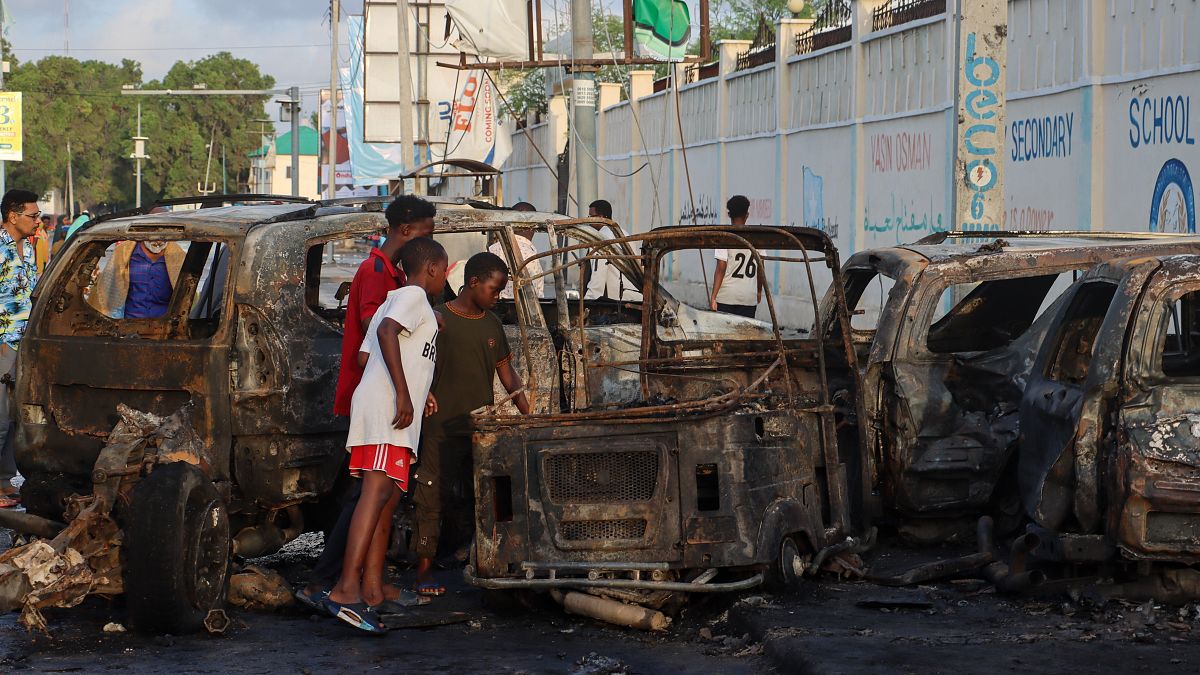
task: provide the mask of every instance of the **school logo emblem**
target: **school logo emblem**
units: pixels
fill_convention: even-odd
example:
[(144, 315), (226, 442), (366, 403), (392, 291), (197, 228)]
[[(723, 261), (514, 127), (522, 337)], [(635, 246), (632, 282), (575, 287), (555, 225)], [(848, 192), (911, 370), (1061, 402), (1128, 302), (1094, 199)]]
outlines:
[(1149, 230), (1153, 232), (1182, 233), (1195, 233), (1196, 229), (1193, 185), (1187, 167), (1179, 159), (1171, 159), (1166, 162), (1160, 171), (1155, 187), (1150, 212)]
[(497, 344), (495, 338), (489, 338), (487, 342), (488, 342), (488, 347), (491, 348), (495, 348)]

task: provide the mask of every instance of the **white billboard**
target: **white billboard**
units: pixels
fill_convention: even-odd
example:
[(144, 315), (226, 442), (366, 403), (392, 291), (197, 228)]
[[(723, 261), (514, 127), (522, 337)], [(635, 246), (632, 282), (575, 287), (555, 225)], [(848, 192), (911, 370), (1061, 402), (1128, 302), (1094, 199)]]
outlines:
[(511, 126), (500, 114), (499, 96), (491, 79), (483, 71), (463, 71), (437, 66), (438, 62), (457, 63), (460, 58), (452, 39), (444, 40), (447, 10), (443, 4), (410, 0), (406, 1), (409, 16), (405, 18), (410, 54), (399, 54), (398, 0), (366, 0), (365, 9), (363, 46), (363, 140), (367, 143), (399, 143), (401, 139), (401, 76), (406, 77), (412, 100), (411, 132), (416, 154), (406, 172), (423, 163), (449, 158), (467, 158), (498, 165), (506, 159), (511, 149)]

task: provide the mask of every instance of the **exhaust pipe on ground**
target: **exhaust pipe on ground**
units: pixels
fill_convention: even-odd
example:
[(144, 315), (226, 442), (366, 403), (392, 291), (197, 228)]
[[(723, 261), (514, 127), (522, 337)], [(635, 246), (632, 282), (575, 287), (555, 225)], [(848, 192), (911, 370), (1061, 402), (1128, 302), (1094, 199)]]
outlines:
[(670, 620), (660, 611), (574, 591), (562, 592), (554, 588), (551, 592), (552, 597), (563, 606), (568, 613), (585, 616), (617, 625), (651, 631), (665, 631)]
[[(1008, 594), (1019, 594), (1046, 581), (1045, 574), (1039, 570), (1027, 570), (1028, 553), (1039, 545), (1040, 539), (1036, 534), (1027, 532), (1015, 539), (1012, 545), (1010, 563), (994, 562), (982, 568), (982, 576), (995, 587), (998, 592)], [(991, 516), (981, 516), (977, 526), (977, 541), (980, 553), (990, 553), (995, 556), (995, 547), (993, 539), (993, 522)]]

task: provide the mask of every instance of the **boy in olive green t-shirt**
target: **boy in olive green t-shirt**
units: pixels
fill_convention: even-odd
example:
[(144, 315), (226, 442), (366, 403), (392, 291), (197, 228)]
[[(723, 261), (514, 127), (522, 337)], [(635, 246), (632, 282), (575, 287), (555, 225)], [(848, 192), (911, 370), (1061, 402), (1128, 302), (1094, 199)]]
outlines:
[[(508, 282), (508, 268), (500, 257), (484, 251), (467, 260), (464, 275), (465, 286), (457, 298), (435, 308), (445, 320), (437, 340), (437, 361), (432, 394), (437, 403), (437, 412), (425, 420), (418, 463), (413, 476), (413, 501), (416, 509), (414, 540), (418, 557), (417, 592), (424, 595), (441, 595), (445, 590), (432, 577), (433, 559), (438, 549), (443, 503), (455, 481), (470, 480), (472, 476), (471, 411), (494, 403), (493, 379), (496, 375), (510, 394), (524, 385), (511, 364), (512, 355), (501, 321), (492, 312)], [(529, 414), (528, 400), (523, 393), (515, 397), (514, 403), (523, 414)], [(467, 493), (473, 493), (473, 486), (468, 482)]]

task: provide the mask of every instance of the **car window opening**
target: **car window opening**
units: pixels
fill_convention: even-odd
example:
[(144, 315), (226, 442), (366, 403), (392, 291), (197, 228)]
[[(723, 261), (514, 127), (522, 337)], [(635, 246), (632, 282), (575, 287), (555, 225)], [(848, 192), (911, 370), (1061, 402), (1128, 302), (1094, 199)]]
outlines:
[(1165, 318), (1167, 322), (1167, 329), (1159, 348), (1162, 373), (1170, 378), (1188, 378), (1200, 376), (1200, 291), (1193, 291), (1182, 296), (1168, 304)]
[(52, 335), (89, 335), (190, 340), (211, 337), (220, 325), (228, 273), (229, 248), (220, 242), (148, 239), (111, 242), (92, 242), (83, 246), (75, 255), (75, 273), (63, 276), (49, 294), (56, 299), (54, 317), (48, 322)]
[(1066, 288), (1071, 281), (1071, 272), (1055, 274), (984, 281), (976, 285), (960, 284), (950, 286), (943, 292), (939, 307), (950, 307), (944, 314), (937, 312), (928, 333), (927, 348), (935, 353), (982, 352), (1006, 347), (1026, 332), (1038, 317), (1053, 302), (1051, 291), (1057, 287)]
[(1097, 335), (1116, 292), (1116, 285), (1104, 282), (1095, 282), (1080, 288), (1071, 302), (1056, 340), (1053, 356), (1047, 366), (1046, 376), (1052, 380), (1073, 385), (1081, 385), (1086, 378), (1095, 349)]

